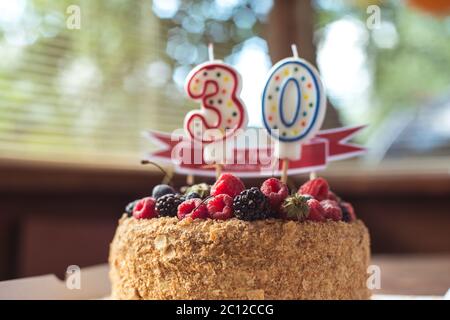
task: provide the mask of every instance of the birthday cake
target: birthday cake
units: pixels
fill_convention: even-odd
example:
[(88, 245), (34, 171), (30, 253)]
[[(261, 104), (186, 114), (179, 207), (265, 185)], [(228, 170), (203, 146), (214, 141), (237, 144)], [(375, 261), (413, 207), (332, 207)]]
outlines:
[[(238, 71), (222, 61), (214, 59), (213, 46), (209, 45), (209, 61), (197, 66), (187, 75), (185, 89), (189, 98), (200, 103), (200, 108), (189, 112), (184, 119), (185, 136), (177, 143), (174, 135), (151, 132), (147, 135), (156, 139), (156, 145), (165, 147), (153, 153), (146, 160), (170, 160), (177, 172), (205, 175), (214, 165), (217, 179), (214, 185), (200, 184), (177, 190), (168, 185), (157, 185), (150, 196), (130, 203), (121, 219), (110, 248), (110, 276), (112, 284), (112, 297), (118, 299), (367, 299), (371, 295), (366, 285), (367, 269), (370, 257), (369, 234), (363, 223), (356, 218), (353, 207), (336, 196), (323, 178), (312, 179), (296, 190), (286, 185), (288, 175), (324, 167), (326, 162), (359, 154), (363, 149), (345, 142), (360, 128), (319, 131), (325, 115), (326, 98), (320, 76), (314, 66), (299, 57), (296, 47), (292, 46), (293, 56), (279, 61), (269, 71), (262, 95), (262, 124), (272, 144), (260, 143), (258, 131), (247, 135), (247, 111), (240, 95), (242, 81)], [(247, 188), (239, 178), (229, 173), (220, 174), (224, 170), (255, 177), (267, 175), (267, 163), (260, 158), (267, 153), (269, 160), (281, 160), (269, 165), (272, 174), (280, 174), (283, 179), (269, 178), (259, 186)], [(238, 137), (251, 144), (240, 145), (233, 140)], [(200, 150), (202, 156), (191, 159)]]
[(226, 172), (211, 186), (204, 184), (194, 185), (179, 193), (169, 185), (157, 185), (150, 196), (130, 203), (121, 219), (110, 248), (110, 276), (112, 284), (112, 297), (116, 299), (369, 299), (370, 292), (366, 285), (367, 271), (370, 256), (369, 235), (365, 225), (356, 217), (352, 206), (335, 195), (329, 188), (327, 181), (322, 178), (311, 179), (297, 190), (290, 190), (286, 184), (275, 178), (269, 178), (259, 187), (246, 188), (240, 179)]

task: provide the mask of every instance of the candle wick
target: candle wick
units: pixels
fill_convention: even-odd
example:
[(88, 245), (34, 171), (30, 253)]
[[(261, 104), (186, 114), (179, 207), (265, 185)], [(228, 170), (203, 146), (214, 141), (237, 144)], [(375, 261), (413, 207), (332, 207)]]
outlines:
[(292, 44), (291, 47), (293, 54), (294, 57), (297, 58), (299, 57), (297, 47), (295, 44)]
[(208, 52), (209, 60), (212, 61), (214, 60), (214, 47), (213, 43), (209, 43), (208, 46)]

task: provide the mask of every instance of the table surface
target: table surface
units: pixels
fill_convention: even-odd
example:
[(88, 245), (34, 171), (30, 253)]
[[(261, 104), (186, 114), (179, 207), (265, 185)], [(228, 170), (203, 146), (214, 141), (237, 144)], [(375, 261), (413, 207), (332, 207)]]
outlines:
[(450, 255), (376, 255), (372, 257), (371, 265), (376, 265), (380, 267), (381, 290), (373, 290), (373, 294), (388, 294), (411, 295), (430, 295), (443, 296), (450, 288)]
[[(424, 296), (431, 296), (440, 297), (444, 296), (450, 287), (450, 255), (373, 255), (371, 264), (379, 266), (381, 275), (381, 289), (373, 290), (374, 298), (383, 299), (395, 299), (424, 298)], [(97, 292), (102, 286), (98, 286), (98, 282), (103, 283), (105, 288), (100, 296), (106, 296), (110, 291), (109, 287), (108, 272), (109, 268), (108, 264), (105, 264), (83, 269), (83, 276), (94, 280), (86, 282), (94, 285), (90, 286), (83, 286), (83, 293), (79, 290), (66, 290), (65, 284), (53, 277), (45, 280), (47, 289), (44, 293), (46, 298), (53, 295), (57, 297), (61, 298), (61, 292), (64, 294), (83, 294), (87, 291), (85, 298), (92, 297), (92, 291)], [(24, 282), (22, 278), (21, 280), (15, 280), (21, 282), (22, 290), (16, 290), (16, 296), (11, 295), (12, 291), (10, 289), (0, 290), (0, 300), (3, 292), (4, 298), (11, 299), (23, 297), (25, 292), (28, 299), (38, 298), (43, 299), (42, 291), (38, 290), (39, 297), (32, 295), (28, 295), (34, 290), (25, 290), (23, 286), (25, 285), (33, 287), (36, 284)], [(33, 279), (33, 281), (43, 281), (41, 276)], [(50, 288), (56, 288), (58, 292), (51, 292)], [(54, 282), (52, 287), (47, 281)], [(77, 298), (75, 295), (70, 298)], [(42, 286), (41, 282), (38, 286)]]

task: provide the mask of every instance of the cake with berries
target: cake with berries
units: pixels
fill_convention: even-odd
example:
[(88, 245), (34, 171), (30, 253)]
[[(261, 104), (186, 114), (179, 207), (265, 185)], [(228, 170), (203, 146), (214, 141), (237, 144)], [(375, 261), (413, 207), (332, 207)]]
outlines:
[(370, 260), (369, 235), (364, 223), (357, 219), (352, 206), (332, 193), (325, 179), (319, 178), (308, 181), (297, 190), (291, 190), (279, 180), (274, 178), (267, 179), (260, 187), (246, 188), (240, 179), (230, 174), (222, 174), (214, 185), (200, 184), (189, 187), (182, 193), (167, 185), (159, 185), (155, 187), (151, 196), (130, 203), (121, 219), (110, 248), (110, 276), (112, 284), (112, 297), (116, 299), (367, 299), (371, 296), (366, 284), (366, 271)]

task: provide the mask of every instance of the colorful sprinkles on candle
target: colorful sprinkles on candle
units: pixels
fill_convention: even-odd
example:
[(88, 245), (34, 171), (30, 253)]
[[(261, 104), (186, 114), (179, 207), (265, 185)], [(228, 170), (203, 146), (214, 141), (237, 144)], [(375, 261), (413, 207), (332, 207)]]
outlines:
[(237, 129), (245, 127), (247, 118), (245, 108), (239, 97), (240, 91), (240, 78), (237, 72), (230, 66), (220, 62), (207, 62), (194, 69), (188, 76), (186, 84), (186, 90), (190, 98), (201, 102), (201, 110), (191, 110), (185, 118), (185, 130), (190, 138), (207, 143), (221, 140), (228, 136), (231, 136)]
[(317, 123), (322, 121), (325, 107), (325, 99), (319, 76), (316, 70), (308, 63), (304, 60), (296, 58), (289, 58), (282, 61), (272, 68), (263, 93), (262, 101), (263, 121), (266, 128), (273, 137), (283, 142), (287, 142), (300, 141), (309, 137), (311, 132), (317, 130)]

